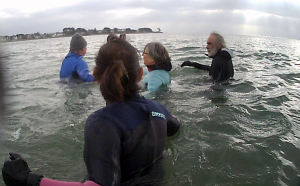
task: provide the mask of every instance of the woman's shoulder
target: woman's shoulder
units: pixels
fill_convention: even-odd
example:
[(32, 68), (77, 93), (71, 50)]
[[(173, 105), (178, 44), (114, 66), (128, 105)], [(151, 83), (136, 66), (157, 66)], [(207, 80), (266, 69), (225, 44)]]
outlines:
[(106, 107), (103, 108), (98, 110), (89, 115), (87, 119), (86, 123), (91, 124), (96, 123), (100, 121), (104, 121), (103, 122), (109, 118), (110, 114), (110, 113), (106, 108)]
[(158, 74), (171, 74), (167, 71), (162, 69), (160, 69), (152, 71), (153, 73)]
[(150, 108), (150, 110), (154, 111), (167, 112), (168, 112), (168, 111), (165, 106), (158, 102), (153, 100), (146, 99), (148, 104)]
[(161, 79), (170, 78), (170, 73), (167, 71), (159, 69), (160, 70), (155, 70), (150, 72), (147, 74), (148, 78), (157, 78)]
[(114, 114), (110, 111), (104, 108), (99, 110), (98, 110), (91, 114), (87, 119), (85, 125), (85, 131), (97, 131), (102, 130), (108, 128), (110, 128), (110, 130), (115, 130), (118, 134), (120, 130), (118, 129), (122, 128), (122, 125), (119, 124), (116, 119)]

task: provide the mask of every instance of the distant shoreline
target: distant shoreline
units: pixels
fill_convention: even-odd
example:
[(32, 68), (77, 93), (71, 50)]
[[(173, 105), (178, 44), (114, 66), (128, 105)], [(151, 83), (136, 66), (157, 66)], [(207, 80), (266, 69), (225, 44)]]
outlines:
[[(71, 37), (74, 35), (61, 35), (63, 36), (52, 37), (38, 38), (24, 39), (20, 39), (4, 40), (0, 40), (0, 44), (1, 43), (15, 42), (26, 41), (38, 40), (45, 39), (51, 39), (58, 38)], [(124, 32), (120, 32), (116, 33), (112, 32), (110, 33), (105, 33), (89, 34), (82, 34), (82, 36), (88, 36), (97, 35), (101, 35), (118, 34), (124, 34)], [(126, 35), (133, 34), (147, 34), (160, 33), (164, 33), (162, 32), (138, 32), (133, 33), (125, 33)]]

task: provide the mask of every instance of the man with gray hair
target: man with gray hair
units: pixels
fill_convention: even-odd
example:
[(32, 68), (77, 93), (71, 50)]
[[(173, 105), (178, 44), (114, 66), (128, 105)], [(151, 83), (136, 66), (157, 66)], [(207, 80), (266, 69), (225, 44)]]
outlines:
[(203, 65), (195, 62), (185, 61), (182, 63), (181, 67), (186, 66), (192, 66), (198, 69), (209, 71), (209, 75), (212, 76), (213, 80), (219, 82), (227, 80), (232, 77), (234, 76), (234, 71), (232, 61), (232, 53), (227, 47), (224, 40), (223, 36), (216, 32), (212, 32), (208, 38), (207, 40), (207, 44), (206, 48), (208, 53), (209, 58), (213, 58), (212, 62), (210, 66), (206, 65)]

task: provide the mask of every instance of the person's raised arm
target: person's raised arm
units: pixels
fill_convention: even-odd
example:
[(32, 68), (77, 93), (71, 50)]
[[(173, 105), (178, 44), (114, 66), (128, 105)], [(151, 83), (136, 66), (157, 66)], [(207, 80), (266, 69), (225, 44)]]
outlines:
[(211, 67), (207, 65), (203, 65), (195, 62), (188, 61), (184, 61), (181, 65), (181, 67), (188, 66), (192, 66), (198, 69), (209, 71), (211, 70)]

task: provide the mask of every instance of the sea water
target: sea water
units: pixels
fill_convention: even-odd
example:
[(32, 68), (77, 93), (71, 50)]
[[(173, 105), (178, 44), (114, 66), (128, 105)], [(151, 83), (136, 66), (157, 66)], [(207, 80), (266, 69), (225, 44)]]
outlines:
[[(189, 67), (180, 67), (182, 62), (188, 60), (210, 65), (212, 60), (206, 56), (206, 43), (207, 35), (191, 34), (127, 34), (127, 40), (142, 53), (145, 45), (153, 41), (160, 41), (169, 51), (173, 66), (171, 73), (172, 82), (168, 89), (153, 93), (147, 92), (144, 88), (141, 94), (147, 98), (158, 101), (167, 107), (169, 111), (183, 121), (179, 133), (168, 139), (165, 150), (165, 158), (162, 163), (166, 173), (162, 185), (170, 186), (235, 185), (257, 185), (265, 186), (284, 185), (300, 185), (300, 40), (269, 37), (225, 35), (228, 47), (234, 52), (233, 64), (235, 71), (234, 79), (226, 84), (217, 84), (211, 81), (208, 72)], [(2, 52), (2, 61), (4, 65), (5, 85), (5, 102), (4, 121), (1, 127), (1, 139), (0, 162), (4, 162), (10, 152), (18, 152), (26, 159), (32, 171), (53, 179), (69, 181), (82, 181), (87, 173), (83, 158), (83, 137), (85, 121), (90, 114), (106, 105), (100, 93), (99, 85), (95, 83), (67, 83), (60, 81), (59, 74), (61, 63), (69, 49), (70, 37), (59, 38), (34, 40), (4, 43), (0, 44)], [(95, 67), (94, 59), (98, 50), (106, 41), (106, 35), (85, 36), (88, 43), (88, 50), (85, 58), (91, 70)], [(146, 69), (141, 58), (140, 65)], [(0, 185), (4, 184), (1, 176)]]

